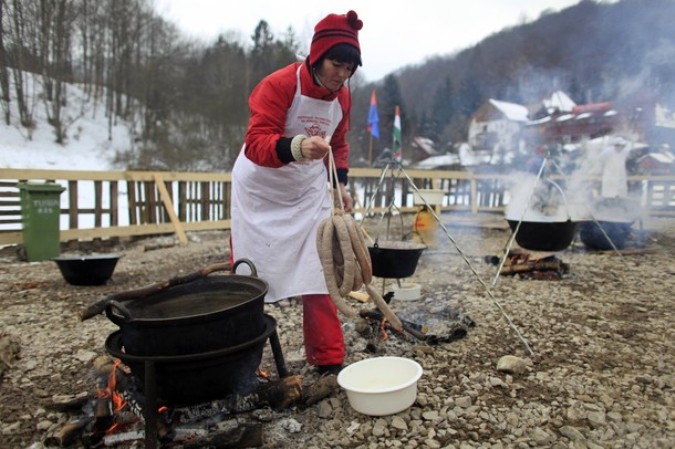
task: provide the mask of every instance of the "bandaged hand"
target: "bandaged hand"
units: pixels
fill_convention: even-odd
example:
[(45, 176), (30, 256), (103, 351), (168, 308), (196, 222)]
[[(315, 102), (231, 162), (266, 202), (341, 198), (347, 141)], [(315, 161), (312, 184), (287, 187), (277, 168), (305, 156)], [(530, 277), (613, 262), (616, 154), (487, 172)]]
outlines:
[(312, 137), (308, 137), (302, 140), (300, 147), (303, 158), (308, 159), (323, 159), (328, 153), (331, 147), (327, 141), (317, 135)]

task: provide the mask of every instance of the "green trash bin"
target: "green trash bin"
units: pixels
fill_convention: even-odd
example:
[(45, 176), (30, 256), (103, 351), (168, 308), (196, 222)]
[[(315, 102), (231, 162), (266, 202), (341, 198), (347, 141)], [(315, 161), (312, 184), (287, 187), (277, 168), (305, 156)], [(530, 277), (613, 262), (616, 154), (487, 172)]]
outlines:
[(60, 252), (60, 228), (59, 224), (60, 212), (60, 194), (66, 189), (57, 183), (31, 183), (27, 182), (18, 184), (20, 196), (22, 215), (23, 241), (26, 261), (34, 261), (47, 260), (58, 256)]

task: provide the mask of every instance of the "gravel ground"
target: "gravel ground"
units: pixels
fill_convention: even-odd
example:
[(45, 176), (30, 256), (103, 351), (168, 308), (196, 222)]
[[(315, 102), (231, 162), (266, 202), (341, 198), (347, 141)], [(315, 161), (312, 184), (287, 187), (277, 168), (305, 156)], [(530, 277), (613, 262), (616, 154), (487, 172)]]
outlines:
[[(478, 279), (491, 286), (497, 267), (486, 262), (484, 256), (497, 255), (505, 248), (510, 233), (493, 217), (474, 224), (444, 216), (452, 241), (439, 231), (437, 247), (425, 250), (410, 281), (421, 285), (422, 299), (415, 301), (392, 301), (391, 306), (401, 318), (428, 325), (432, 333), (442, 335), (456, 319), (475, 322), (463, 339), (431, 346), (409, 336), (390, 335), (386, 341), (365, 337), (357, 321), (343, 320), (349, 363), (378, 355), (398, 355), (416, 360), (424, 369), (414, 406), (393, 416), (371, 417), (355, 413), (342, 390), (311, 406), (257, 410), (232, 417), (239, 422), (262, 422), (264, 447), (455, 448), (675, 448), (674, 331), (675, 220), (651, 219), (633, 233), (641, 249), (633, 253), (589, 252), (578, 241), (555, 255), (570, 267), (561, 280), (536, 280), (500, 275), (489, 295)], [(123, 254), (112, 278), (104, 287), (79, 287), (66, 284), (53, 261), (20, 263), (12, 247), (0, 251), (0, 367), (3, 371), (0, 389), (0, 448), (49, 448), (49, 438), (78, 416), (51, 410), (55, 398), (90, 392), (95, 388), (91, 374), (93, 361), (104, 354), (104, 339), (118, 328), (102, 315), (82, 322), (78, 315), (87, 304), (108, 294), (133, 289), (227, 260), (227, 233), (210, 232), (190, 235), (190, 244), (171, 246), (173, 239), (161, 238), (88, 245), (86, 249)], [(310, 386), (319, 376), (303, 362), (301, 307), (294, 299), (266, 306), (265, 311), (277, 319), (277, 328), (288, 367)], [(384, 226), (366, 222), (365, 226), (373, 236)], [(267, 351), (262, 363), (274, 374), (274, 365)], [(532, 354), (505, 317), (506, 314), (527, 342)], [(499, 363), (514, 355), (516, 364), (506, 368)], [(394, 281), (377, 279), (386, 292)], [(371, 310), (372, 305), (353, 302), (354, 307)], [(64, 251), (80, 251), (84, 248), (73, 245)]]

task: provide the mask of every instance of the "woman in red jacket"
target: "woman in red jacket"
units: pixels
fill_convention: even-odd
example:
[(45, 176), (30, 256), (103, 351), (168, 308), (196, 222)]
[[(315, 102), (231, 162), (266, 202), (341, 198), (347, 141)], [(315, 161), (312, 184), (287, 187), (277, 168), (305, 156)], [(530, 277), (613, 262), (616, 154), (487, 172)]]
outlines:
[(345, 211), (352, 209), (352, 199), (346, 189), (348, 169), (349, 149), (346, 137), (349, 126), (351, 103), (349, 88), (345, 84), (361, 64), (358, 36), (362, 24), (354, 10), (343, 15), (330, 14), (316, 24), (308, 58), (303, 62), (294, 63), (267, 76), (254, 89), (249, 99), (250, 117), (244, 145), (232, 171), (232, 259), (249, 258), (257, 268), (259, 277), (269, 284), (267, 303), (298, 296), (302, 296), (305, 352), (309, 363), (318, 367), (320, 373), (337, 373), (342, 368), (345, 355), (344, 339), (336, 308), (327, 292), (316, 243), (316, 234), (319, 223), (331, 215), (332, 203), (329, 193), (327, 164), (328, 152), (332, 151), (337, 173), (337, 182)]

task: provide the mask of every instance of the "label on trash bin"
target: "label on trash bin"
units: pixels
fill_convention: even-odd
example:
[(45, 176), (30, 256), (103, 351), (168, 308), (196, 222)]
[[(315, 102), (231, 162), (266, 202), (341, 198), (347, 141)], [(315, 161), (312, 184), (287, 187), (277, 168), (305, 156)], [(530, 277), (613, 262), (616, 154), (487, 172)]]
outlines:
[(33, 209), (37, 214), (51, 214), (55, 212), (55, 210), (60, 210), (60, 203), (59, 199), (49, 198), (51, 199), (35, 199), (31, 200)]

